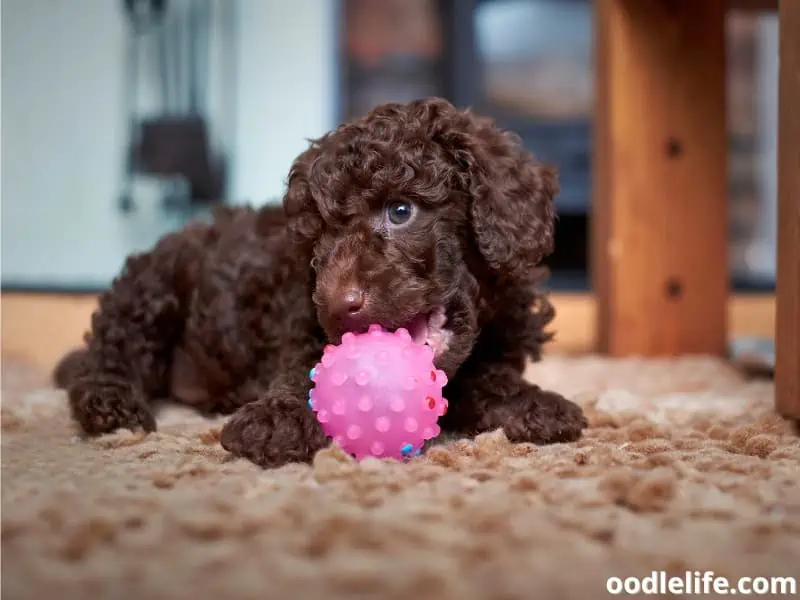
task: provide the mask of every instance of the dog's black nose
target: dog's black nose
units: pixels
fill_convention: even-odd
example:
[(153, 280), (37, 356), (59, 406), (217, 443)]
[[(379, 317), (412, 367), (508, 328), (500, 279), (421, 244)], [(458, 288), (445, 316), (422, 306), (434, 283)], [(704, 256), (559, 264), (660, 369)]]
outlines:
[(364, 306), (364, 294), (363, 290), (357, 287), (348, 287), (340, 292), (332, 311), (341, 318), (345, 318), (357, 315)]

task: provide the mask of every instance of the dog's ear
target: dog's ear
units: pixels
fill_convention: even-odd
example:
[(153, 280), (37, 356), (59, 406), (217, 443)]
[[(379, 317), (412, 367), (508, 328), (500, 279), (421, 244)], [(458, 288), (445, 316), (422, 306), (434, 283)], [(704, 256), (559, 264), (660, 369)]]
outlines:
[(318, 149), (316, 142), (312, 142), (311, 147), (301, 154), (292, 164), (287, 180), (287, 188), (283, 200), (284, 209), (287, 217), (288, 227), (294, 241), (303, 244), (313, 243), (318, 237), (322, 228), (322, 220), (312, 193), (310, 180), (312, 167), (317, 157)]
[(471, 130), (469, 134), (462, 137), (463, 149), (456, 156), (462, 169), (466, 167), (464, 183), (471, 200), (471, 216), (472, 226), (479, 250), (489, 266), (502, 275), (523, 279), (534, 275), (535, 268), (543, 258), (552, 252), (555, 222), (554, 199), (560, 189), (555, 168), (540, 163), (526, 150), (516, 135), (499, 129), (489, 120), (468, 114)]

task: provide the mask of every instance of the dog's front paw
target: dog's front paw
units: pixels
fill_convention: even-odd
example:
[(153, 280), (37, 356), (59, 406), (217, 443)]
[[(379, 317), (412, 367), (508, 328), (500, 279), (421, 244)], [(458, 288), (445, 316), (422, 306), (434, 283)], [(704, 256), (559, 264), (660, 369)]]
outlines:
[(87, 435), (99, 435), (109, 433), (119, 429), (127, 429), (133, 431), (142, 430), (149, 433), (157, 430), (154, 414), (144, 398), (137, 394), (133, 387), (126, 383), (118, 382), (108, 382), (87, 377), (75, 381), (68, 390), (69, 405), (73, 418)]
[(525, 389), (522, 396), (515, 404), (516, 410), (510, 412), (502, 426), (507, 437), (514, 442), (529, 442), (537, 444), (545, 444), (576, 441), (581, 437), (584, 429), (588, 426), (588, 422), (580, 406), (556, 393), (547, 391), (532, 386)]
[(221, 446), (234, 455), (243, 457), (264, 468), (278, 467), (291, 462), (310, 462), (317, 451), (327, 446), (329, 441), (312, 411), (304, 404), (289, 402), (280, 402), (275, 399), (266, 399), (253, 402), (242, 407), (230, 418), (221, 431)]

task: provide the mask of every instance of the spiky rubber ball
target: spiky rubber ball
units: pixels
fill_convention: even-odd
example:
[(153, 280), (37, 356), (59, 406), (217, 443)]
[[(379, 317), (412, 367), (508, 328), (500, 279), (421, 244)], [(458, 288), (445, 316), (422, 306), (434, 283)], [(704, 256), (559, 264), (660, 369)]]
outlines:
[(374, 324), (365, 334), (344, 333), (341, 344), (327, 346), (320, 361), (309, 373), (314, 385), (309, 395), (309, 406), (314, 411), (326, 434), (344, 450), (359, 460), (367, 456), (402, 459), (419, 454), (424, 443), (440, 434), (438, 419), (446, 413), (448, 404), (441, 391), (447, 382), (446, 374), (433, 365), (434, 352), (430, 346), (415, 343), (406, 329), (390, 332)]

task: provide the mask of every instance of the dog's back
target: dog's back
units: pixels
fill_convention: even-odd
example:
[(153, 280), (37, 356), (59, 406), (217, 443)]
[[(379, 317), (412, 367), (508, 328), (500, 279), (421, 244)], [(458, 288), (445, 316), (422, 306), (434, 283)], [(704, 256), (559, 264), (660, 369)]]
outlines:
[[(175, 278), (183, 289), (183, 294), (188, 300), (197, 284), (197, 279), (202, 276), (202, 269), (206, 259), (214, 253), (221, 240), (238, 240), (257, 229), (257, 234), (279, 240), (286, 236), (286, 218), (282, 205), (276, 204), (258, 210), (248, 206), (221, 205), (214, 208), (209, 223), (199, 220), (188, 223), (179, 230), (168, 234), (159, 240), (156, 246), (172, 245), (175, 249), (172, 253)], [(57, 388), (66, 389), (80, 376), (87, 354), (86, 344), (90, 336), (87, 332), (84, 345), (69, 351), (58, 361), (52, 373), (52, 381)]]

